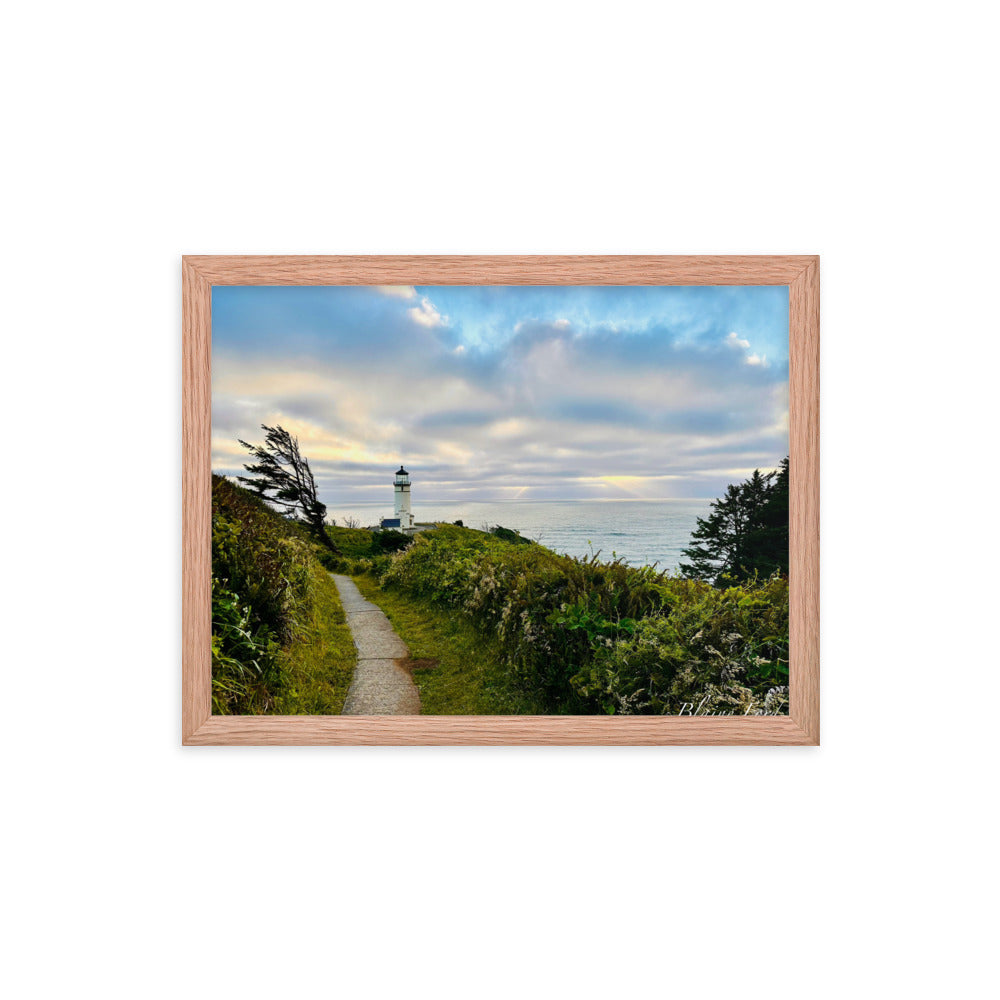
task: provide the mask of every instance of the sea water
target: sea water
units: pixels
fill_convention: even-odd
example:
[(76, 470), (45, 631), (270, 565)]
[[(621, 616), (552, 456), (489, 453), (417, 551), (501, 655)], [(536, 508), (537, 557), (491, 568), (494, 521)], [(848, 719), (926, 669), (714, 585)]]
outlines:
[[(599, 552), (602, 559), (621, 558), (631, 565), (657, 565), (657, 569), (674, 572), (682, 558), (681, 550), (691, 545), (691, 534), (697, 525), (697, 518), (708, 516), (712, 500), (675, 499), (671, 500), (631, 500), (531, 501), (527, 500), (414, 502), (413, 515), (418, 522), (453, 522), (461, 519), (466, 527), (481, 529), (498, 525), (515, 530), (557, 552), (577, 556), (588, 556)], [(355, 518), (361, 526), (377, 525), (380, 516), (392, 517), (392, 509), (385, 504), (359, 503), (352, 506), (330, 507), (327, 514), (342, 526), (347, 518)]]

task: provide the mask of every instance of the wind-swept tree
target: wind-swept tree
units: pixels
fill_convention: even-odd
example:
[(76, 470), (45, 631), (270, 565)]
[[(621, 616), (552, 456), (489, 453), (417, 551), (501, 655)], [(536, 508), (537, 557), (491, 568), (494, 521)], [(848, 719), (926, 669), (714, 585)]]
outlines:
[(325, 529), (326, 507), (318, 498), (315, 481), (308, 462), (300, 453), (297, 439), (280, 426), (270, 427), (262, 425), (265, 435), (264, 446), (254, 446), (240, 439), (240, 444), (247, 448), (256, 462), (243, 467), (252, 475), (236, 477), (253, 491), (284, 513), (304, 522), (312, 531), (320, 542), (335, 553), (339, 553)]
[(725, 496), (712, 503), (712, 511), (708, 518), (698, 518), (698, 526), (692, 534), (693, 545), (682, 552), (689, 562), (679, 565), (683, 576), (707, 580), (719, 587), (755, 576), (766, 577), (776, 572), (788, 573), (788, 461), (786, 457), (778, 471), (762, 474), (757, 469), (745, 483), (728, 485)]

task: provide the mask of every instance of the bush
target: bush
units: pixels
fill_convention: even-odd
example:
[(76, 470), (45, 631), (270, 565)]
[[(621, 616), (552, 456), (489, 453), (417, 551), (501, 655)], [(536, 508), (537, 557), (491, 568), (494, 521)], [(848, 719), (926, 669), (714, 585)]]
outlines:
[(788, 589), (786, 580), (777, 576), (763, 584), (728, 588), (724, 592), (703, 584), (681, 594), (668, 615), (643, 617), (628, 634), (620, 634), (616, 642), (597, 646), (592, 660), (571, 679), (575, 687), (608, 713), (772, 714), (782, 687), (787, 709), (788, 657)]
[(381, 572), (381, 582), (463, 610), (481, 630), (497, 637), (510, 678), (549, 712), (680, 713), (696, 695), (691, 711), (751, 710), (780, 705), (782, 682), (787, 685), (788, 606), (786, 581), (780, 578), (719, 591), (700, 581), (671, 578), (649, 567), (633, 568), (623, 562), (561, 556), (527, 540), (443, 526), (418, 536), (411, 548), (390, 558)]
[(384, 554), (398, 552), (408, 548), (412, 543), (413, 537), (398, 531), (390, 530), (381, 530), (372, 533), (372, 541), (370, 546), (369, 553), (372, 557)]
[(407, 548), (412, 542), (412, 537), (400, 531), (390, 529), (376, 530), (327, 526), (327, 532), (331, 539), (341, 552), (341, 557), (332, 557), (326, 567), (335, 572), (356, 572), (350, 568), (356, 561), (374, 558), (387, 553), (393, 553)]
[(497, 525), (489, 528), (490, 534), (499, 539), (514, 544), (534, 544), (531, 540), (522, 537), (518, 531)]
[(357, 558), (367, 555), (370, 551), (372, 545), (373, 533), (367, 529), (359, 528), (343, 527), (328, 525), (326, 531), (333, 543), (337, 546), (344, 557), (349, 558)]
[(280, 666), (278, 656), (280, 646), (269, 628), (255, 619), (252, 610), (242, 605), (239, 596), (226, 588), (218, 579), (213, 578), (212, 599), (212, 689), (213, 711), (217, 714), (252, 714), (268, 710), (281, 685)]
[(311, 544), (299, 526), (281, 517), (253, 495), (221, 477), (213, 476), (212, 549), (213, 594), (213, 703), (215, 712), (246, 714), (268, 711), (282, 683), (276, 659), (278, 650), (297, 637), (300, 622), (309, 619), (312, 603), (310, 564), (319, 547)]
[(322, 567), (330, 572), (340, 572), (344, 562), (344, 558), (335, 554), (330, 550), (324, 547), (316, 546), (313, 553), (315, 557)]

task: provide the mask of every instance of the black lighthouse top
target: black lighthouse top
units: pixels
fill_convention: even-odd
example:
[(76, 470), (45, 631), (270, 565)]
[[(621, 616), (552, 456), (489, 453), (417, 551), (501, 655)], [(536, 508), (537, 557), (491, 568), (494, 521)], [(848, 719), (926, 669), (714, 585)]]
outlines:
[(404, 485), (409, 484), (409, 475), (406, 469), (401, 465), (399, 470), (395, 473), (395, 485)]

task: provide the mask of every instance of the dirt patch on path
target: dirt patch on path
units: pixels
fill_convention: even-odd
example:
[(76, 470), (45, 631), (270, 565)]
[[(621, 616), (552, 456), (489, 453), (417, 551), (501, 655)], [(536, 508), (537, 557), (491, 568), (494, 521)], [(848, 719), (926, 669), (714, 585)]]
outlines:
[(431, 669), (439, 666), (439, 660), (426, 658), (424, 659), (407, 659), (402, 665), (411, 671), (414, 670)]

